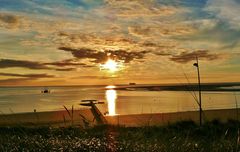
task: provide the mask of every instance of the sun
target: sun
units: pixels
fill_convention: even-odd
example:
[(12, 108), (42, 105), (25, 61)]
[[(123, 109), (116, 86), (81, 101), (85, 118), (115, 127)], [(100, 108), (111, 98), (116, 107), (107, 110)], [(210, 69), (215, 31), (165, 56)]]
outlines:
[(100, 67), (101, 69), (108, 70), (111, 72), (113, 72), (117, 71), (119, 66), (117, 62), (111, 59), (107, 59), (109, 60), (104, 64), (101, 64)]

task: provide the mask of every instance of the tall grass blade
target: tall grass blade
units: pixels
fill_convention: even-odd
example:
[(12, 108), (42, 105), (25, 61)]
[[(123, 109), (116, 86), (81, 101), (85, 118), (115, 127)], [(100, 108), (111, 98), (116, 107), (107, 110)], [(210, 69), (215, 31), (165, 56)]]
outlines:
[(238, 102), (237, 97), (235, 91), (234, 94), (235, 99), (236, 111), (236, 118), (238, 122), (239, 120), (239, 118), (238, 113), (239, 115), (238, 108)]
[(67, 107), (63, 105), (63, 106), (67, 112), (70, 118), (71, 118), (71, 114), (67, 108)]
[(238, 147), (240, 143), (240, 135), (239, 128), (237, 133), (238, 135), (236, 146), (236, 152), (238, 152)]
[(81, 114), (78, 115), (81, 117), (84, 124), (84, 128), (89, 128), (89, 125), (90, 123), (88, 119), (86, 119), (86, 117)]
[(66, 128), (66, 119), (64, 114), (63, 115), (64, 125)]
[(73, 111), (73, 104), (72, 107), (71, 113), (67, 108), (67, 107), (63, 105), (63, 106), (67, 112), (71, 120), (71, 124), (73, 127), (73, 113), (74, 109)]
[(72, 127), (74, 123), (73, 118), (74, 110), (74, 106), (72, 104), (72, 109), (71, 113), (72, 111), (71, 115)]

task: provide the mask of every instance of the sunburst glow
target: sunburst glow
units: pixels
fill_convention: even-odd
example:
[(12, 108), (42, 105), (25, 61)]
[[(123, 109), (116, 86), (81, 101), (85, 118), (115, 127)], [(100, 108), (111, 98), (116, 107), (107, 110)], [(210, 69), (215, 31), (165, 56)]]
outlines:
[(104, 64), (102, 64), (100, 65), (101, 69), (107, 70), (111, 72), (114, 72), (118, 70), (119, 68), (119, 64), (115, 61), (111, 59), (110, 59)]

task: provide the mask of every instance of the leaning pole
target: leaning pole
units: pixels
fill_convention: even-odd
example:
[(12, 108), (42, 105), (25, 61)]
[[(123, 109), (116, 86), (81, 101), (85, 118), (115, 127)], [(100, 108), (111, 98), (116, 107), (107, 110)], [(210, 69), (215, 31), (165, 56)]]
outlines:
[(196, 57), (196, 63), (192, 64), (196, 67), (197, 67), (198, 79), (198, 83), (199, 97), (199, 123), (201, 127), (202, 124), (202, 106), (201, 91), (201, 86), (200, 73), (200, 69), (197, 55)]

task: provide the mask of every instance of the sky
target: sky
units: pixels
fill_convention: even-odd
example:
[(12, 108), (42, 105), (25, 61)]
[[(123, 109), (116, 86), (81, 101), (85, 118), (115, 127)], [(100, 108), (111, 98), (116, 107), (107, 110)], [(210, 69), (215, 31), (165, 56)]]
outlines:
[[(240, 74), (240, 0), (235, 0), (0, 0), (0, 86), (32, 86), (63, 85), (97, 85), (126, 84), (133, 82), (140, 84), (189, 83), (197, 83), (196, 69), (193, 65), (198, 55), (202, 82), (239, 82)], [(114, 62), (114, 70), (105, 65), (110, 60)]]

